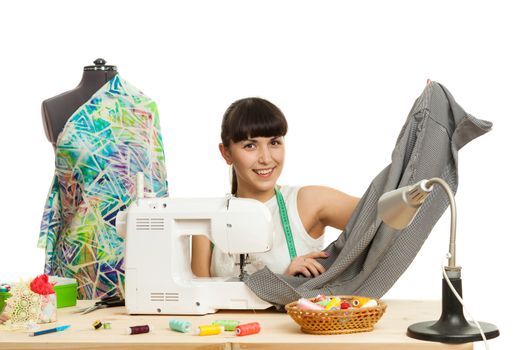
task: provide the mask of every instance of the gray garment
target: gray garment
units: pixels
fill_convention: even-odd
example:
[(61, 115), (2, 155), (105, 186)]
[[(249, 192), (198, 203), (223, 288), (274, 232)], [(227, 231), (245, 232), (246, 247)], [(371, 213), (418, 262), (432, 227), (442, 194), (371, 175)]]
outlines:
[(249, 276), (245, 282), (260, 298), (280, 307), (301, 297), (313, 297), (319, 294), (332, 295), (365, 295), (379, 298), (387, 292), (412, 262), (437, 221), (448, 207), (448, 200), (445, 192), (440, 187), (433, 191), (410, 226), (400, 232), (390, 228), (377, 217), (377, 203), (380, 196), (388, 191), (434, 177), (440, 177), (446, 181), (455, 193), (457, 188), (457, 151), (473, 139), (491, 130), (492, 122), (477, 119), (468, 114), (459, 106), (446, 88), (433, 81), (424, 90), (422, 94), (415, 102), (397, 140), (392, 156), (392, 161), (373, 181), (361, 199), (353, 215), (338, 239), (331, 243), (325, 250), (330, 254), (329, 258), (317, 260), (326, 268), (326, 272), (315, 278), (296, 277), (276, 274), (265, 268)]

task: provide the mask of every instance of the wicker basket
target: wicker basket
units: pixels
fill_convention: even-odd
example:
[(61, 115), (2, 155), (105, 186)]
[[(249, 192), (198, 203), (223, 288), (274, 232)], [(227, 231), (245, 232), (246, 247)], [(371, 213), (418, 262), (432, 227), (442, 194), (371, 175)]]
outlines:
[[(371, 331), (386, 309), (386, 304), (380, 300), (376, 299), (378, 305), (373, 307), (354, 308), (339, 310), (304, 310), (297, 307), (297, 302), (290, 303), (285, 306), (287, 312), (301, 328), (304, 333), (328, 335), (331, 334), (344, 334)], [(341, 299), (350, 299), (354, 296), (337, 296)], [(311, 298), (310, 302), (316, 298)]]

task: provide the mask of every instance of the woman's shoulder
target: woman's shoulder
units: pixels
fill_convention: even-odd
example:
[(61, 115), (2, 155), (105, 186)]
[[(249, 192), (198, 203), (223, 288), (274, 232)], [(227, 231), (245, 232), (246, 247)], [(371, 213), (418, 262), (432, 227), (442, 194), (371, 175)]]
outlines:
[(308, 185), (306, 186), (298, 186), (297, 189), (299, 195), (306, 198), (312, 199), (319, 198), (319, 196), (323, 196), (332, 194), (339, 191), (329, 187), (316, 185)]
[(343, 229), (350, 218), (360, 199), (352, 196), (338, 190), (324, 186), (305, 186), (299, 191), (297, 201), (299, 210), (304, 212), (307, 216), (315, 218), (316, 225), (321, 227), (330, 226), (339, 229)]
[(353, 202), (355, 198), (345, 193), (330, 187), (314, 185), (305, 186), (299, 187), (297, 194), (297, 202), (299, 207), (307, 208), (311, 208), (311, 210), (318, 211), (331, 206), (335, 203), (339, 202), (342, 203)]
[(297, 205), (299, 211), (304, 213), (307, 212), (311, 214), (315, 214), (319, 209), (322, 205), (322, 199), (326, 196), (326, 192), (328, 187), (313, 185), (309, 185), (305, 186), (300, 186), (296, 187)]
[(330, 187), (317, 185), (296, 186), (284, 185), (279, 188), (285, 199), (296, 197), (298, 207), (309, 208), (309, 211), (322, 208), (327, 202), (344, 198), (352, 198), (345, 193)]

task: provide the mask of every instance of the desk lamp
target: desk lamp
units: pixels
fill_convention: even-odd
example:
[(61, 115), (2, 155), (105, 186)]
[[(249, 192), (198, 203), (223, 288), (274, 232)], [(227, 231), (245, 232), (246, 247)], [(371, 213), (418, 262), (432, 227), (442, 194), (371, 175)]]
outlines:
[[(445, 190), (450, 204), (451, 214), (451, 227), (448, 260), (448, 266), (444, 266), (442, 286), (442, 313), (439, 320), (417, 323), (408, 327), (407, 335), (416, 339), (448, 343), (463, 343), (496, 338), (499, 334), (499, 330), (495, 325), (483, 322), (469, 322), (465, 319), (460, 298), (462, 293), (461, 272), (461, 267), (456, 265), (456, 207), (453, 193), (448, 184), (442, 178), (432, 178), (428, 180), (422, 180), (416, 184), (400, 188), (383, 194), (378, 203), (378, 215), (387, 225), (397, 230), (403, 229), (411, 223), (424, 201), (433, 190), (435, 184), (440, 185)], [(481, 329), (485, 335), (484, 339)]]

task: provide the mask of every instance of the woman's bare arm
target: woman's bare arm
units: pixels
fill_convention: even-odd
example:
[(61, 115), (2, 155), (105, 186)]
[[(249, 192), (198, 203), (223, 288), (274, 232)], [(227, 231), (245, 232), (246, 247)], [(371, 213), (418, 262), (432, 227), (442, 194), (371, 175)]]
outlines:
[(201, 235), (192, 236), (191, 262), (191, 266), (193, 274), (198, 277), (211, 277), (210, 269), (211, 263), (211, 257), (212, 251), (211, 244), (210, 240), (206, 237)]

